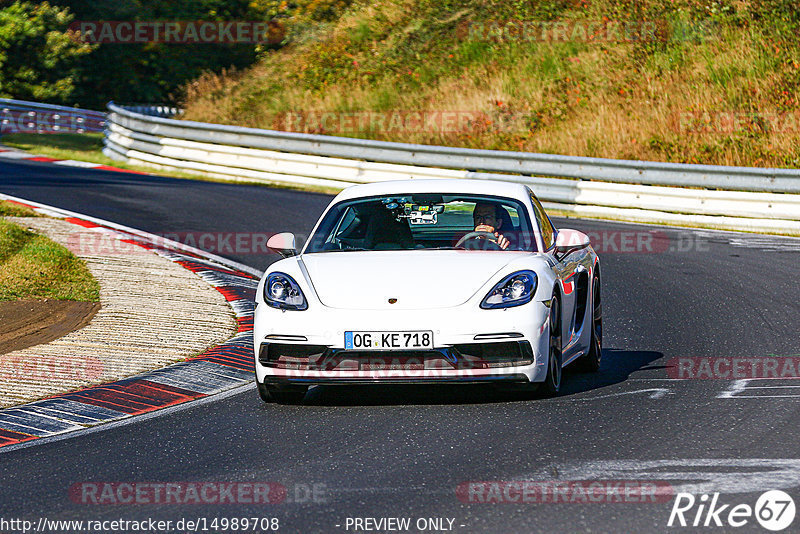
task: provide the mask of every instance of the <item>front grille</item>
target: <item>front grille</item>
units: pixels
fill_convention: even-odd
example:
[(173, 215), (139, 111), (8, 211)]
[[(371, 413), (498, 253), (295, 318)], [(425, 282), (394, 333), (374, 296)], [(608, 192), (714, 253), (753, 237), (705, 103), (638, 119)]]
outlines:
[(486, 368), (503, 367), (530, 365), (533, 361), (533, 355), (530, 344), (526, 341), (513, 341), (509, 342), (483, 343), (458, 344), (453, 347), (460, 354), (462, 358), (473, 361), (476, 365), (480, 363), (486, 366)]
[(260, 365), (280, 369), (323, 371), (352, 371), (405, 370), (411, 371), (435, 369), (449, 370), (482, 369), (528, 365), (533, 364), (533, 355), (530, 344), (526, 341), (515, 341), (511, 342), (461, 344), (439, 350), (417, 351), (350, 351), (317, 345), (266, 343), (262, 344), (259, 354)]
[(261, 365), (265, 366), (289, 369), (303, 369), (308, 368), (309, 364), (321, 358), (328, 349), (328, 346), (314, 345), (272, 343), (266, 343), (261, 346), (259, 354), (259, 361)]

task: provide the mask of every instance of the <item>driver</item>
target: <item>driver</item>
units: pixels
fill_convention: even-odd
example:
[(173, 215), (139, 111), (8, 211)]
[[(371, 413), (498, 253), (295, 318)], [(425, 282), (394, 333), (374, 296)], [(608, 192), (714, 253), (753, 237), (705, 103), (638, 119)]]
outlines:
[(509, 245), (509, 240), (503, 235), (499, 233), (503, 223), (499, 210), (502, 209), (497, 204), (482, 202), (477, 202), (473, 211), (473, 220), (475, 227), (474, 231), (493, 233), (495, 237), (494, 240), (501, 249), (507, 249)]

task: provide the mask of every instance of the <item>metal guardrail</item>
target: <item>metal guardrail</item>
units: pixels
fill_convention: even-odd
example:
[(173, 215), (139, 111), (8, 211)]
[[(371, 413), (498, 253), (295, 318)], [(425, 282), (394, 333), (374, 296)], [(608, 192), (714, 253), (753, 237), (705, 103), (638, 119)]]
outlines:
[(182, 110), (178, 108), (160, 105), (127, 105), (123, 108), (129, 111), (153, 117), (172, 118), (182, 113)]
[(80, 133), (93, 132), (98, 133), (104, 131), (106, 124), (106, 112), (17, 100), (0, 98), (0, 133), (62, 133), (69, 132)]
[(747, 191), (760, 191), (800, 193), (800, 169), (770, 169), (634, 161), (448, 147), (428, 145), (420, 145), (276, 131), (157, 118), (145, 119), (140, 115), (111, 103), (108, 107), (110, 111), (117, 114), (113, 122), (136, 131), (166, 137), (280, 151), (411, 165), (468, 169), (485, 172), (566, 177), (580, 179), (605, 180), (623, 183), (698, 187)]
[(725, 228), (800, 233), (800, 170), (766, 169), (628, 161), (419, 145), (255, 129), (177, 120), (136, 112), (111, 103), (104, 152), (110, 157), (163, 168), (183, 169), (235, 180), (277, 182), (336, 187), (368, 182), (407, 178), (467, 178), (523, 182), (529, 184), (544, 203), (563, 210), (651, 222), (681, 222), (702, 225), (711, 224)]

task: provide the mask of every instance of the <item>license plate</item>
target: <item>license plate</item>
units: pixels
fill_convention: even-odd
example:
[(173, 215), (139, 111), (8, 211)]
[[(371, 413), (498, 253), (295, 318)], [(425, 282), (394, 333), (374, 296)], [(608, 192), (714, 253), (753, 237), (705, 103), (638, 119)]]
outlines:
[(345, 349), (352, 350), (408, 350), (433, 349), (433, 335), (432, 331), (345, 331)]

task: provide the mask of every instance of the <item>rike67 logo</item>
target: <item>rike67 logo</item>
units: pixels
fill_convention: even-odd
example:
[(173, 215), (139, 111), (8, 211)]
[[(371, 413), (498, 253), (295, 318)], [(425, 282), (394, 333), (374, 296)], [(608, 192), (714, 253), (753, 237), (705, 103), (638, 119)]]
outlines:
[(794, 522), (796, 511), (795, 504), (791, 496), (781, 490), (772, 490), (764, 493), (757, 500), (754, 507), (744, 503), (734, 504), (721, 504), (719, 493), (715, 493), (711, 496), (703, 494), (698, 498), (689, 493), (678, 493), (675, 500), (667, 525), (671, 526), (714, 527), (741, 527), (751, 523), (753, 519), (764, 528), (771, 531), (781, 531), (786, 529)]

